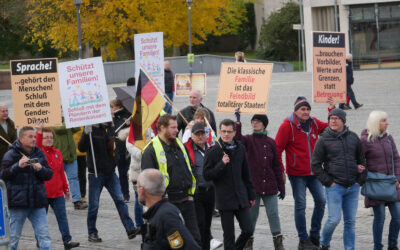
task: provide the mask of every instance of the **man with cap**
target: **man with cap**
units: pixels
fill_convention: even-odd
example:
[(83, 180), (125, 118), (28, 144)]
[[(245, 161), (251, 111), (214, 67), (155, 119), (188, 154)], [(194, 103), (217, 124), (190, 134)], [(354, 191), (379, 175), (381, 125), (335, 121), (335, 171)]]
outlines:
[[(319, 238), (321, 226), (321, 222), (324, 214), (325, 204), (325, 198), (322, 185), (316, 177), (311, 168), (311, 156), (319, 134), (328, 126), (328, 124), (310, 116), (311, 107), (307, 99), (303, 96), (299, 96), (294, 103), (294, 112), (285, 119), (278, 130), (275, 140), (277, 147), (278, 157), (283, 171), (284, 167), (282, 160), (282, 154), (284, 150), (286, 154), (286, 170), (292, 187), (295, 204), (294, 209), (295, 223), (299, 238), (299, 242), (298, 249), (317, 249), (319, 245)], [(306, 189), (308, 188), (312, 195), (314, 200), (314, 209), (311, 221), (310, 236), (307, 231), (305, 214), (306, 204)], [(333, 99), (329, 99), (329, 104), (328, 111), (334, 109)], [(285, 181), (285, 174), (283, 176)]]
[(343, 236), (344, 248), (345, 250), (355, 249), (355, 226), (356, 216), (360, 186), (365, 182), (367, 172), (365, 167), (366, 161), (362, 149), (362, 144), (357, 134), (351, 131), (345, 126), (346, 120), (346, 113), (340, 109), (333, 109), (328, 118), (329, 126), (320, 136), (315, 146), (314, 152), (312, 156), (312, 168), (318, 178), (325, 187), (326, 198), (328, 207), (328, 218), (325, 223), (320, 240), (321, 245), (320, 249), (329, 249), (333, 233), (336, 227), (340, 223), (341, 217), (341, 213), (343, 210), (344, 228)]
[[(248, 135), (242, 135), (239, 110), (235, 110), (235, 115), (237, 120), (236, 125), (237, 131), (235, 139), (245, 144), (253, 184), (256, 194), (255, 204), (250, 210), (250, 215), (254, 232), (259, 212), (261, 198), (264, 204), (269, 223), (270, 228), (273, 238), (275, 250), (283, 250), (283, 238), (281, 232), (280, 222), (278, 210), (278, 197), (283, 200), (285, 196), (285, 187), (275, 141), (267, 135), (266, 129), (268, 124), (268, 117), (263, 114), (255, 114), (251, 120), (251, 125), (253, 129), (253, 133)], [(247, 249), (252, 249), (253, 237), (247, 242)]]
[[(191, 138), (184, 144), (188, 152), (189, 157), (193, 166), (195, 166), (193, 172), (197, 182), (197, 186), (194, 198), (197, 220), (201, 237), (202, 245), (202, 249), (206, 250), (210, 249), (210, 241), (212, 240), (211, 229), (212, 216), (215, 205), (215, 190), (212, 181), (205, 181), (203, 174), (204, 156), (208, 148), (204, 124), (198, 122), (193, 125), (191, 132)], [(223, 244), (214, 238), (214, 242), (219, 242), (218, 247)]]

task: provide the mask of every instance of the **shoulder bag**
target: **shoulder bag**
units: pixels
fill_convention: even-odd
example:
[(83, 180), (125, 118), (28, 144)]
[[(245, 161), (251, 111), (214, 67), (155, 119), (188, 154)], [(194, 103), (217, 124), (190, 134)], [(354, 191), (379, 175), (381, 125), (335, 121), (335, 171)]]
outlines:
[(391, 149), (392, 167), (392, 175), (388, 175), (380, 173), (374, 172), (368, 172), (367, 179), (361, 190), (361, 194), (371, 199), (376, 200), (387, 201), (392, 202), (397, 201), (397, 191), (395, 183), (398, 181), (395, 175), (394, 166), (394, 159), (393, 150), (390, 139), (387, 138)]

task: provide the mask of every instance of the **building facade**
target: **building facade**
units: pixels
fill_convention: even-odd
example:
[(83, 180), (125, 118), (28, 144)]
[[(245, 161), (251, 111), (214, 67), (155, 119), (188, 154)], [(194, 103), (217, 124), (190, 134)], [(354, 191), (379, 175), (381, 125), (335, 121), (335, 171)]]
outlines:
[(304, 28), (307, 68), (308, 72), (312, 70), (312, 31), (337, 31), (344, 32), (346, 36), (346, 50), (353, 55), (354, 69), (400, 68), (400, 1), (382, 0), (304, 0)]

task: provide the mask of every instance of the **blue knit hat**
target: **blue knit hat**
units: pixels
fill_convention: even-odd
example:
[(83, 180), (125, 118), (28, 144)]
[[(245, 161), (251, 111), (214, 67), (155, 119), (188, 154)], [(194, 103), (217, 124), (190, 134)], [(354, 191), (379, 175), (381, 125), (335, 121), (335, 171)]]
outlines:
[(311, 110), (311, 107), (307, 99), (306, 98), (302, 96), (298, 96), (294, 104), (294, 111), (297, 111), (300, 107), (305, 106), (309, 107)]

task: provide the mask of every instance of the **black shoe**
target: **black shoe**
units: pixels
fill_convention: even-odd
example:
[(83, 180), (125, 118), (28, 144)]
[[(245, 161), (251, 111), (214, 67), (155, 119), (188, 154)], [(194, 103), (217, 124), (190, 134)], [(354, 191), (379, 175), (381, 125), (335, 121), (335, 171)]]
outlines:
[(309, 239), (315, 246), (319, 247), (320, 245), (320, 238), (319, 236), (315, 236), (311, 235), (310, 234)]
[(358, 109), (362, 107), (363, 105), (364, 104), (360, 104), (356, 106), (355, 109)]
[(130, 196), (128, 195), (123, 194), (125, 195), (123, 195), (124, 201), (125, 203), (129, 203), (130, 201)]
[(322, 244), (319, 248), (319, 250), (328, 250), (331, 248), (328, 246), (322, 246)]
[[(134, 228), (130, 230), (127, 232), (128, 239), (134, 239), (138, 233), (138, 228)], [(139, 230), (140, 232), (140, 229)]]
[(80, 243), (79, 242), (67, 241), (69, 242), (64, 242), (64, 249), (66, 249), (66, 250), (74, 248), (79, 247)]
[(345, 108), (346, 106), (348, 110), (351, 109), (352, 109), (349, 104), (345, 104)]
[(311, 239), (306, 239), (308, 240), (300, 240), (298, 246), (298, 250), (318, 250), (318, 247), (313, 244), (310, 240)]
[(88, 241), (93, 242), (102, 242), (102, 240), (98, 235), (97, 233), (92, 233), (94, 234), (89, 234), (88, 239)]
[(400, 249), (396, 246), (392, 247), (394, 246), (388, 246), (387, 250), (398, 250)]
[(88, 205), (87, 204), (82, 202), (83, 201), (76, 201), (78, 202), (74, 202), (74, 209), (77, 210), (83, 210), (88, 208)]

